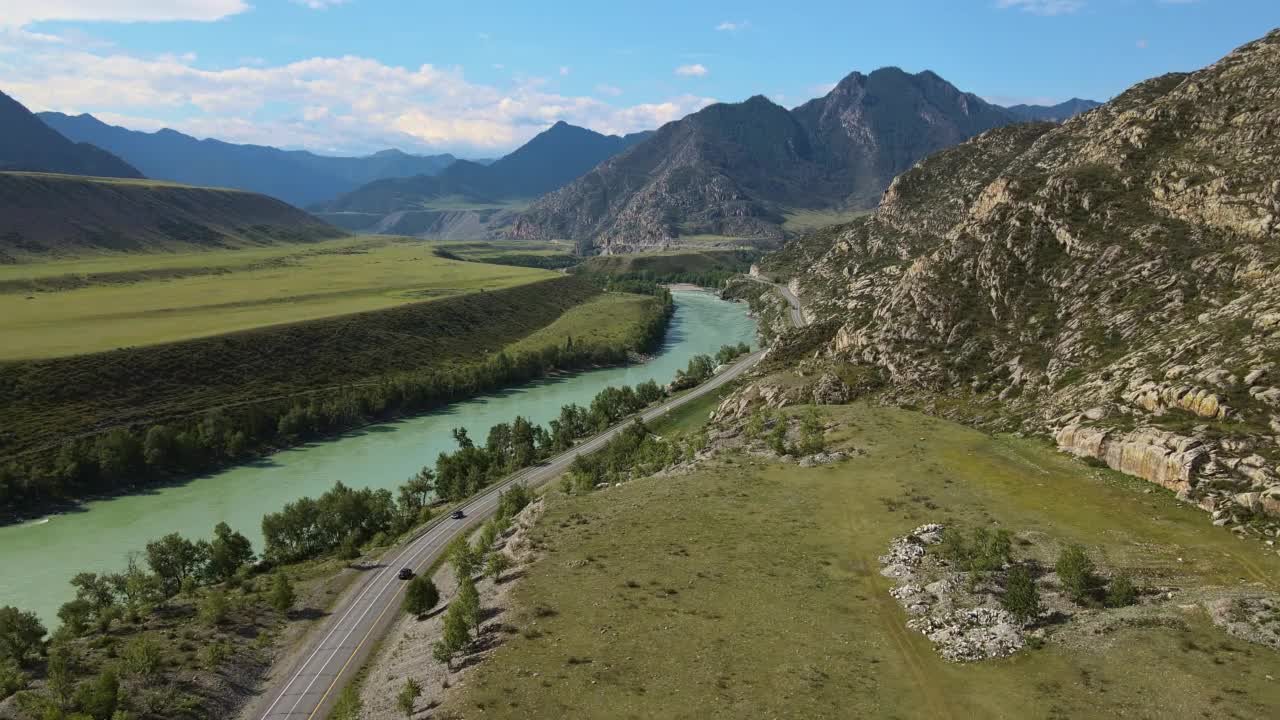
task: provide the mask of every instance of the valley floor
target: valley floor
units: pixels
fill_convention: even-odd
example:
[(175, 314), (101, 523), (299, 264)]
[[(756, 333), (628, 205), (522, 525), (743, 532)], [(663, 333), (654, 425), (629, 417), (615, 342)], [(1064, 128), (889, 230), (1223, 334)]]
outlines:
[(310, 320), (507, 287), (554, 277), (553, 272), (531, 268), (444, 259), (433, 254), (434, 245), (411, 239), (380, 237), (336, 240), (306, 245), (294, 244), (255, 249), (107, 256), (0, 267), (0, 334), (19, 340), (0, 347), (0, 360), (55, 357), (177, 341), (285, 323)]
[[(550, 492), (545, 513), (528, 538), (541, 552), (512, 593), (513, 607), (501, 615), (506, 638), (493, 655), (455, 681), (440, 707), (424, 717), (785, 717), (1045, 717), (1271, 717), (1280, 703), (1280, 653), (1229, 636), (1214, 626), (1198, 602), (1247, 590), (1275, 592), (1280, 582), (1280, 557), (1208, 524), (1203, 515), (1148, 484), (1087, 466), (1035, 441), (984, 435), (949, 422), (906, 411), (854, 405), (822, 409), (829, 421), (828, 446), (866, 451), (838, 464), (808, 468), (733, 452), (722, 453), (690, 474), (648, 478), (579, 497)], [(892, 539), (926, 522), (1007, 527), (1034, 554), (1072, 541), (1086, 545), (1105, 569), (1130, 571), (1140, 586), (1173, 593), (1167, 601), (1123, 611), (1081, 611), (1071, 621), (1049, 626), (1047, 643), (1008, 658), (968, 664), (945, 663), (922, 635), (910, 630), (877, 561)]]

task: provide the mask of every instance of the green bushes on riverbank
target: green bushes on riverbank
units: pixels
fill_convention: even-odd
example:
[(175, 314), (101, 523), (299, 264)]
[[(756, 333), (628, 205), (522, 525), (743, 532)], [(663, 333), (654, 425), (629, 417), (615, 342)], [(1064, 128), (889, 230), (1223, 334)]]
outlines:
[[(647, 288), (658, 300), (647, 307), (632, 333), (611, 344), (569, 342), (507, 354), (501, 348), (529, 331), (530, 322), (546, 323), (600, 291), (594, 284), (575, 278), (565, 278), (518, 288), (356, 316), (360, 322), (318, 321), (299, 331), (299, 351), (255, 345), (240, 334), (180, 344), (201, 345), (212, 353), (195, 368), (185, 366), (188, 349), (168, 357), (166, 349), (148, 349), (161, 356), (131, 355), (114, 369), (91, 365), (96, 355), (49, 362), (88, 365), (68, 374), (37, 363), (23, 364), (0, 391), (0, 401), (19, 410), (41, 407), (38, 417), (85, 410), (74, 395), (104, 396), (89, 405), (122, 405), (151, 420), (125, 423), (0, 465), (0, 511), (32, 511), (85, 495), (125, 491), (176, 475), (207, 471), (285, 447), (379, 421), (412, 414), (561, 371), (625, 362), (629, 353), (649, 351), (660, 345), (673, 308), (670, 294), (651, 283)], [(164, 396), (168, 384), (194, 373), (187, 406), (212, 403), (209, 398), (240, 399), (199, 414), (183, 414), (180, 404), (157, 410), (146, 378), (164, 377), (155, 391)], [(359, 335), (362, 343), (388, 345), (375, 353), (342, 340), (327, 351), (307, 347), (310, 342), (329, 342), (318, 335), (328, 333)], [(405, 347), (402, 335), (415, 332), (422, 346)], [(69, 387), (55, 386), (58, 377), (71, 380)], [(536, 295), (525, 296), (528, 287), (540, 288)], [(414, 314), (391, 321), (388, 314)]]

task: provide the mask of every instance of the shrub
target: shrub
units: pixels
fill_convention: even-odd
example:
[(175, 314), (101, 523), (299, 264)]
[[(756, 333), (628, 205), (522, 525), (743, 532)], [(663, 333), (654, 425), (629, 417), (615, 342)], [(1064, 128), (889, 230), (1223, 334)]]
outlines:
[(797, 450), (799, 455), (811, 455), (822, 452), (825, 446), (824, 431), (822, 421), (817, 411), (811, 409), (803, 418), (801, 424), (801, 435)]
[(330, 720), (358, 720), (362, 709), (362, 704), (359, 697), (359, 692), (355, 684), (348, 684), (339, 696), (330, 716)]
[(202, 664), (209, 670), (215, 670), (227, 659), (231, 656), (233, 649), (229, 642), (213, 642), (206, 645), (200, 652), (200, 659)]
[(0, 661), (11, 660), (22, 666), (29, 661), (39, 657), (44, 647), (43, 639), (46, 633), (45, 629), (35, 614), (10, 606), (0, 607)]
[(229, 603), (224, 592), (215, 589), (209, 591), (199, 603), (198, 616), (201, 623), (210, 626), (217, 626), (226, 622), (229, 611)]
[(121, 654), (122, 666), (128, 674), (144, 677), (153, 676), (161, 667), (163, 660), (161, 647), (153, 638), (144, 635), (136, 638), (126, 644)]
[(30, 679), (28, 675), (21, 670), (17, 662), (12, 659), (0, 660), (0, 701), (26, 688)]
[(1056, 573), (1062, 586), (1076, 604), (1087, 604), (1091, 599), (1096, 585), (1095, 566), (1083, 547), (1077, 544), (1067, 545), (1060, 554), (1055, 566)]
[(993, 531), (980, 527), (974, 529), (968, 537), (959, 529), (949, 528), (944, 529), (938, 553), (962, 570), (984, 572), (998, 570), (1011, 561), (1012, 537), (1008, 530), (1000, 529)]
[(101, 672), (94, 680), (79, 687), (76, 693), (76, 703), (84, 713), (95, 719), (110, 720), (116, 711), (119, 698), (120, 686), (119, 680), (114, 670), (109, 667)]
[(271, 603), (273, 608), (282, 615), (287, 614), (294, 604), (296, 597), (293, 587), (286, 573), (279, 571), (274, 576), (271, 594)]
[(419, 575), (413, 578), (408, 584), (403, 603), (405, 611), (411, 614), (418, 615), (426, 614), (439, 603), (439, 592), (433, 581), (428, 577)]
[(1112, 579), (1107, 590), (1106, 599), (1107, 606), (1114, 608), (1130, 606), (1136, 603), (1138, 592), (1136, 587), (1127, 573), (1121, 573)]
[(422, 695), (422, 689), (419, 683), (413, 678), (407, 678), (404, 685), (397, 696), (397, 704), (399, 709), (408, 717), (412, 716), (417, 698)]
[(1006, 579), (1005, 589), (1001, 601), (1002, 606), (1011, 613), (1022, 620), (1027, 620), (1038, 616), (1041, 610), (1039, 592), (1029, 571), (1024, 565), (1016, 565), (1011, 568)]

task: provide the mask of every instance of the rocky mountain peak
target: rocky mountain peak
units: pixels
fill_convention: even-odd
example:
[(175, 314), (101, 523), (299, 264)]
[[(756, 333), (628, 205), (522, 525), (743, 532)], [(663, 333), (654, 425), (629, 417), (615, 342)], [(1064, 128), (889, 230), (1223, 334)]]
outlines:
[(788, 111), (761, 94), (739, 103), (716, 103), (664, 127), (647, 140), (534, 204), (513, 227), (515, 237), (589, 240), (619, 252), (635, 246), (663, 246), (678, 242), (681, 235), (714, 235), (774, 243), (781, 238), (785, 211), (804, 208), (864, 208), (874, 206), (892, 178), (930, 152), (950, 146), (984, 130), (1013, 122), (1013, 116), (953, 87), (932, 73), (912, 75), (894, 67), (878, 69), (869, 75), (851, 73), (826, 95)]

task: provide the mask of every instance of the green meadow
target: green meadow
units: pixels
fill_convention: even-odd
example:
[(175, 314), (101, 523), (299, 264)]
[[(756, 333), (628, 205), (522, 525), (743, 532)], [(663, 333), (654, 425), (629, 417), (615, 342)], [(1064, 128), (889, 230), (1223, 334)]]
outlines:
[[(1145, 483), (1087, 466), (1035, 441), (985, 435), (949, 422), (905, 411), (858, 405), (822, 409), (837, 425), (827, 433), (828, 446), (865, 451), (841, 463), (809, 469), (729, 452), (691, 474), (639, 480), (584, 496), (549, 495), (549, 506), (531, 538), (542, 553), (514, 590), (513, 606), (499, 616), (510, 634), (446, 702), (440, 717), (710, 718), (921, 717), (950, 718), (1204, 717), (1267, 718), (1280, 704), (1280, 655), (1219, 632), (1190, 598), (1200, 591), (1275, 588), (1280, 582), (1280, 557), (1210, 526), (1203, 515)], [(1108, 570), (1129, 570), (1140, 585), (1177, 588), (1161, 620), (1054, 626), (1044, 646), (991, 662), (956, 664), (942, 660), (923, 636), (906, 628), (907, 615), (888, 593), (892, 582), (879, 575), (878, 559), (894, 536), (931, 521), (963, 525), (996, 524), (1033, 541), (1027, 553), (1053, 552), (1062, 542), (1083, 542)]]

